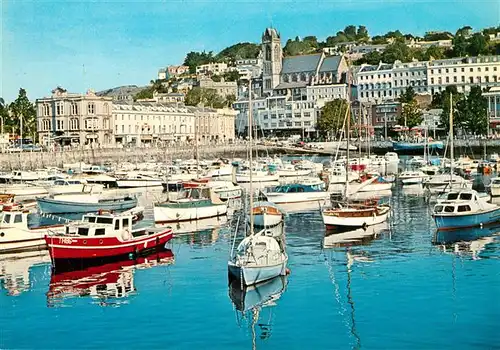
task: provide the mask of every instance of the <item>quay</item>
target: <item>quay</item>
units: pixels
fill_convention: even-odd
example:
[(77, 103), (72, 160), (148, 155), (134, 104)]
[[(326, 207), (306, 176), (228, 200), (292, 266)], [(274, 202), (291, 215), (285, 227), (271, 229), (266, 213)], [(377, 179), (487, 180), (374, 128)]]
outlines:
[[(187, 159), (194, 158), (195, 154), (194, 146), (190, 145), (143, 148), (92, 148), (55, 151), (0, 153), (0, 166), (2, 170), (10, 170), (19, 169), (32, 170), (47, 167), (61, 167), (65, 164), (83, 162), (90, 164), (105, 164), (121, 162), (129, 162), (136, 163), (148, 161), (156, 162), (168, 162), (173, 159)], [(317, 146), (322, 146), (322, 149), (312, 149), (289, 146), (273, 146), (256, 145), (252, 148), (262, 156), (281, 154), (331, 156), (337, 148), (337, 142), (312, 143)], [(200, 145), (198, 151), (201, 158), (205, 159), (245, 157), (249, 146), (245, 143), (237, 143), (235, 144)], [(500, 152), (500, 140), (455, 140), (455, 153), (481, 157), (486, 153)], [(393, 150), (391, 141), (371, 141), (370, 146), (372, 154), (383, 154)], [(363, 153), (367, 151), (366, 142), (360, 146)]]

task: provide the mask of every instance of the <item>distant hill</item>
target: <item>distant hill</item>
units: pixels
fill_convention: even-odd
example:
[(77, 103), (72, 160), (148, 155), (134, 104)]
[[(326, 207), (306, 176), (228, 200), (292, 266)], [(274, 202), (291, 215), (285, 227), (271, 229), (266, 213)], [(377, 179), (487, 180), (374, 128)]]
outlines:
[(123, 86), (115, 87), (113, 88), (96, 92), (96, 95), (99, 96), (113, 97), (115, 99), (119, 96), (134, 96), (141, 91), (147, 88), (147, 86), (139, 87), (136, 85), (127, 85)]

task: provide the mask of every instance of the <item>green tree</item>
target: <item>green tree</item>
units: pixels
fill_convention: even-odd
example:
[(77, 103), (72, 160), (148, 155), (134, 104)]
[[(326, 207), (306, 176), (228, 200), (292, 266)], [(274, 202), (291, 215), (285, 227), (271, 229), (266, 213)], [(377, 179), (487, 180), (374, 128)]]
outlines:
[(459, 112), (457, 108), (461, 105), (461, 101), (464, 99), (464, 95), (457, 92), (455, 94), (456, 87), (443, 92), (441, 95), (441, 99), (442, 103), (441, 107), (443, 111), (441, 115), (441, 124), (448, 133), (449, 129), (449, 125), (450, 105), (450, 96), (452, 96), (452, 105), (454, 120), (454, 126), (461, 127), (464, 118), (463, 114)]
[(447, 40), (453, 38), (453, 36), (451, 33), (447, 32), (439, 32), (429, 33), (429, 32), (424, 35), (424, 40), (427, 41)]
[(410, 102), (403, 104), (402, 112), (398, 122), (400, 125), (404, 125), (411, 129), (416, 126), (420, 125), (423, 119), (422, 116), (422, 112), (418, 106), (418, 105), (415, 99)]
[(319, 131), (325, 136), (329, 134), (333, 135), (343, 128), (342, 127), (348, 105), (347, 101), (343, 99), (334, 99), (334, 100), (327, 102), (321, 110), (321, 113), (317, 121), (317, 126)]
[(377, 65), (381, 60), (382, 62), (382, 54), (377, 51), (373, 51), (366, 54), (355, 62), (356, 65), (360, 65), (364, 63), (366, 63), (372, 65)]
[(383, 36), (378, 35), (371, 38), (373, 39), (371, 40), (372, 44), (377, 45), (383, 44), (387, 44), (388, 42), (387, 38)]
[(488, 41), (487, 37), (480, 33), (476, 33), (471, 37), (470, 37), (468, 41), (467, 52), (470, 56), (475, 56), (487, 54), (489, 53), (489, 48)]
[(232, 94), (228, 95), (227, 95), (225, 99), (225, 103), (227, 107), (232, 107), (233, 104), (236, 100), (236, 96)]
[(356, 34), (356, 40), (359, 41), (368, 41), (369, 37), (368, 31), (366, 27), (366, 26), (359, 25)]
[(153, 97), (154, 90), (152, 86), (148, 86), (150, 87), (145, 88), (137, 93), (134, 97), (134, 100), (145, 99), (152, 99)]
[(197, 87), (195, 87), (189, 91), (186, 96), (185, 101), (185, 105), (196, 106), (202, 104), (207, 107), (218, 108), (223, 108), (225, 104), (224, 99), (216, 93), (216, 90)]
[(227, 81), (238, 81), (240, 78), (239, 72), (236, 70), (232, 70), (223, 74), (224, 80)]
[(453, 51), (453, 56), (456, 57), (462, 57), (467, 55), (468, 43), (468, 42), (464, 35), (460, 34), (458, 34), (452, 39)]
[(213, 52), (211, 51), (207, 53), (208, 52), (202, 51), (204, 52), (189, 52), (186, 56), (184, 61), (184, 65), (189, 66), (189, 70), (191, 74), (195, 73), (196, 71), (196, 67), (200, 65), (215, 62), (215, 58), (213, 56)]
[(10, 115), (5, 122), (7, 127), (8, 125), (12, 131), (19, 134), (20, 130), (21, 118), (23, 123), (23, 135), (30, 135), (28, 136), (36, 135), (36, 109), (34, 104), (30, 102), (27, 96), (26, 90), (20, 87), (18, 97), (9, 106), (9, 110), (11, 111)]
[(460, 117), (460, 126), (470, 134), (486, 134), (488, 126), (487, 107), (487, 99), (482, 94), (481, 86), (473, 86), (467, 97), (460, 100), (457, 104), (457, 111)]
[[(9, 110), (9, 106), (5, 101), (4, 99), (0, 97), (0, 115), (3, 121), (2, 122), (2, 123), (6, 122), (9, 117), (8, 110)], [(2, 125), (4, 128), (5, 130), (5, 125)]]
[(228, 47), (219, 52), (215, 57), (216, 61), (233, 62), (239, 59), (256, 58), (260, 51), (260, 46), (254, 43), (244, 42), (242, 43), (238, 43), (234, 45)]
[(389, 63), (393, 63), (394, 61), (398, 60), (402, 62), (410, 62), (413, 57), (411, 48), (407, 46), (404, 42), (397, 41), (392, 44), (388, 45), (382, 54), (382, 58), (383, 62)]
[(415, 100), (416, 94), (413, 88), (414, 87), (408, 86), (402, 95), (399, 97), (399, 102), (404, 103), (409, 103)]
[(445, 50), (444, 48), (433, 45), (434, 46), (430, 46), (425, 52), (423, 61), (424, 60), (439, 59), (441, 59), (445, 58)]

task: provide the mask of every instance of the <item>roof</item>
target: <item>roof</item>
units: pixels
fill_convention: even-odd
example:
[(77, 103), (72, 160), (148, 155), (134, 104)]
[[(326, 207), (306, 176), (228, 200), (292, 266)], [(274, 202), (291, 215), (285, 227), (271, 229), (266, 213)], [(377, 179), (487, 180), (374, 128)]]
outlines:
[(289, 83), (281, 83), (274, 89), (284, 89), (299, 88), (306, 87), (308, 83), (304, 82), (291, 82)]
[(319, 72), (326, 72), (337, 71), (339, 67), (340, 63), (342, 59), (342, 56), (327, 56), (323, 61), (319, 70)]
[(282, 74), (293, 73), (308, 72), (315, 71), (320, 61), (322, 54), (320, 53), (318, 54), (305, 55), (286, 57), (283, 59), (283, 63)]

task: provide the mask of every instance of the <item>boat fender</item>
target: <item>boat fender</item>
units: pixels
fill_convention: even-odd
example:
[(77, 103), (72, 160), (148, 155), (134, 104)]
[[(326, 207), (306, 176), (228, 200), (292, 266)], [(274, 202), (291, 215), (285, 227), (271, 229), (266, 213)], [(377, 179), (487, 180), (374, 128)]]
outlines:
[(128, 229), (125, 229), (122, 235), (122, 239), (125, 241), (130, 239), (130, 233)]
[(291, 274), (291, 270), (288, 268), (286, 268), (285, 273), (286, 275), (290, 275)]
[(367, 225), (365, 221), (362, 225), (362, 229), (365, 230), (367, 229)]

